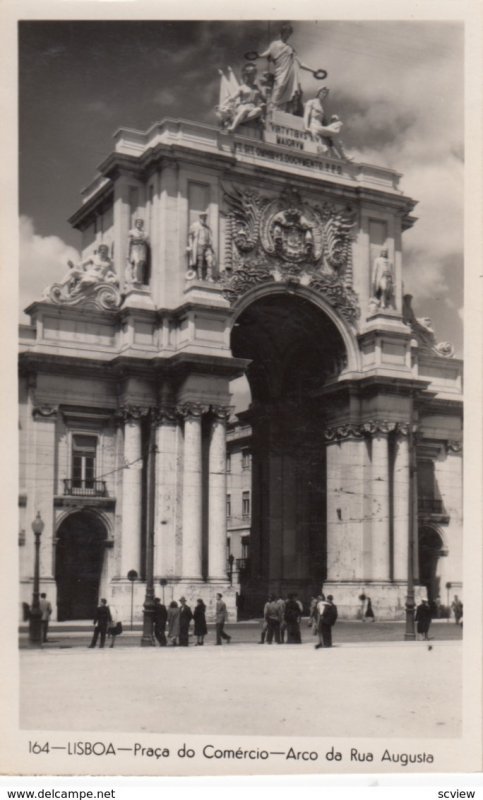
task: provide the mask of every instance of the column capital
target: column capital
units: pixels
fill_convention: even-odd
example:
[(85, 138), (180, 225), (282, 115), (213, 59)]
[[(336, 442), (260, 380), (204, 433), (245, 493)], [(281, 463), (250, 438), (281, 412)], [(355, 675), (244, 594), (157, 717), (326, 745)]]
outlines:
[(446, 451), (448, 452), (457, 453), (461, 453), (462, 451), (462, 441), (458, 440), (450, 440), (446, 442)]
[(32, 416), (36, 419), (40, 417), (45, 419), (50, 418), (54, 420), (56, 419), (59, 411), (59, 405), (42, 404), (38, 404), (33, 406), (32, 412)]
[(209, 407), (199, 403), (190, 402), (177, 406), (177, 411), (180, 416), (186, 420), (193, 419), (201, 419), (202, 415), (206, 413), (209, 409)]
[(152, 409), (152, 418), (154, 423), (158, 425), (166, 424), (171, 423), (176, 423), (179, 416), (179, 412), (176, 406), (172, 405), (160, 405)]
[(234, 407), (230, 406), (216, 405), (211, 405), (210, 410), (213, 416), (214, 421), (222, 423), (226, 423), (228, 420), (232, 412)]
[[(410, 426), (408, 422), (391, 421), (376, 418), (371, 420), (367, 420), (362, 423), (348, 423), (327, 427), (324, 431), (324, 437), (327, 442), (339, 441), (350, 438), (354, 438), (359, 439), (365, 436), (373, 436), (379, 434), (387, 435), (391, 433), (395, 433), (400, 436), (408, 436)], [(417, 432), (417, 427), (414, 423), (413, 428), (413, 433)]]
[(120, 422), (126, 422), (131, 420), (135, 420), (139, 421), (149, 414), (150, 409), (147, 407), (136, 405), (122, 404), (115, 413), (116, 420)]

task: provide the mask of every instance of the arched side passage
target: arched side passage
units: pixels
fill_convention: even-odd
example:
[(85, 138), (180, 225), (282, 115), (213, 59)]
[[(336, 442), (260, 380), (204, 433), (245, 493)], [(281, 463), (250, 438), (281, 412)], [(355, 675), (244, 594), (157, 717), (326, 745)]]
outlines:
[(75, 511), (64, 516), (57, 527), (55, 570), (57, 589), (58, 621), (73, 619), (92, 619), (98, 602), (99, 589), (105, 554), (105, 544), (108, 537), (108, 528), (102, 514), (89, 509)]
[(441, 598), (443, 595), (444, 586), (441, 585), (441, 576), (439, 566), (439, 562), (442, 556), (446, 555), (446, 551), (444, 547), (444, 538), (441, 531), (436, 525), (429, 523), (425, 523), (418, 529), (418, 549), (419, 571), (419, 578), (421, 585), (426, 587), (428, 599), (430, 604), (434, 604), (437, 598)]
[(309, 288), (299, 284), (290, 285), (288, 288), (286, 284), (271, 283), (255, 287), (244, 294), (234, 303), (232, 308), (233, 312), (230, 322), (230, 334), (239, 318), (247, 308), (255, 302), (271, 295), (282, 295), (302, 298), (309, 302), (325, 314), (333, 324), (342, 338), (345, 347), (347, 358), (347, 364), (343, 373), (361, 371), (361, 356), (354, 328), (345, 321), (323, 297)]

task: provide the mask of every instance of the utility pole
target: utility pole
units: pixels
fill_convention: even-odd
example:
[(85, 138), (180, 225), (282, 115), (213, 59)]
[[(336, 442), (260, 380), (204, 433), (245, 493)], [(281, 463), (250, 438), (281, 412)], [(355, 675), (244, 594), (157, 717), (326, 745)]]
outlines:
[(416, 488), (415, 484), (416, 476), (416, 457), (413, 426), (414, 428), (414, 394), (411, 398), (408, 438), (409, 471), (408, 514), (408, 553), (407, 576), (406, 617), (406, 625), (404, 637), (405, 640), (416, 640), (415, 630), (414, 619), (415, 604), (414, 581), (414, 549), (415, 527), (415, 510)]

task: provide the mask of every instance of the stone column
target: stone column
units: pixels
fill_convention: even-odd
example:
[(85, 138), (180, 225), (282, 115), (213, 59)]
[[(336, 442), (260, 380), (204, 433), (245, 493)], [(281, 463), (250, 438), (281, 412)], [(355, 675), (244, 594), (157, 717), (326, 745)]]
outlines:
[(201, 425), (204, 408), (196, 404), (188, 404), (183, 407), (182, 412), (184, 416), (184, 442), (183, 491), (183, 511), (182, 576), (183, 580), (201, 580), (202, 544), (202, 430)]
[(175, 572), (175, 552), (176, 492), (178, 476), (177, 463), (177, 446), (178, 416), (175, 408), (163, 407), (157, 410), (155, 499), (154, 560), (154, 574), (158, 577), (166, 578), (172, 576)]
[(142, 499), (142, 443), (141, 420), (146, 411), (136, 407), (125, 407), (122, 411), (124, 422), (124, 450), (123, 454), (125, 467), (123, 471), (122, 499), (121, 542), (121, 578), (126, 579), (129, 570), (135, 570), (141, 575)]
[(338, 558), (339, 556), (339, 531), (341, 524), (338, 511), (340, 507), (341, 483), (340, 465), (341, 457), (341, 445), (339, 439), (334, 439), (331, 441), (327, 441), (326, 451), (327, 477), (327, 581), (339, 580)]
[(351, 581), (363, 579), (364, 516), (364, 479), (366, 468), (366, 441), (360, 426), (344, 425), (337, 428), (327, 429), (325, 433), (327, 442), (327, 581)]
[(393, 481), (394, 536), (393, 563), (393, 576), (395, 581), (406, 582), (408, 573), (408, 552), (409, 518), (410, 473), (409, 450), (409, 444), (407, 432), (400, 426), (396, 436)]
[(371, 511), (372, 533), (372, 580), (386, 581), (390, 579), (390, 553), (389, 482), (388, 435), (381, 425), (377, 427), (372, 437), (372, 467), (371, 472), (372, 498)]
[(214, 407), (211, 425), (209, 448), (209, 494), (208, 507), (209, 511), (208, 534), (208, 575), (210, 580), (227, 580), (226, 554), (226, 423), (229, 413), (229, 409), (222, 407)]

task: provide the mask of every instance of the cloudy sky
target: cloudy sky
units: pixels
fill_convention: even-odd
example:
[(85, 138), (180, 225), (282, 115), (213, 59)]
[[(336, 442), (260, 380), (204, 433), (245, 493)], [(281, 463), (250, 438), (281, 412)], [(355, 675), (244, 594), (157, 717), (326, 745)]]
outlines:
[[(118, 22), (31, 22), (19, 23), (20, 215), (20, 305), (23, 309), (47, 285), (63, 275), (67, 259), (75, 257), (79, 244), (78, 233), (70, 228), (67, 219), (80, 203), (80, 189), (92, 180), (96, 167), (112, 149), (112, 135), (120, 126), (143, 129), (166, 116), (188, 118), (216, 125), (214, 111), (219, 89), (218, 68), (232, 67), (238, 75), (246, 50), (265, 48), (278, 30), (277, 22), (164, 22), (160, 21)], [(403, 173), (402, 189), (419, 202), (415, 212), (420, 221), (404, 235), (405, 290), (413, 294), (416, 314), (432, 317), (438, 339), (450, 340), (462, 354), (463, 255), (463, 26), (458, 22), (322, 21), (295, 22), (292, 42), (305, 63), (328, 70), (327, 84), (331, 90), (331, 113), (338, 113), (344, 122), (344, 142), (353, 157), (391, 167)], [(309, 97), (317, 83), (305, 72), (305, 91)]]

